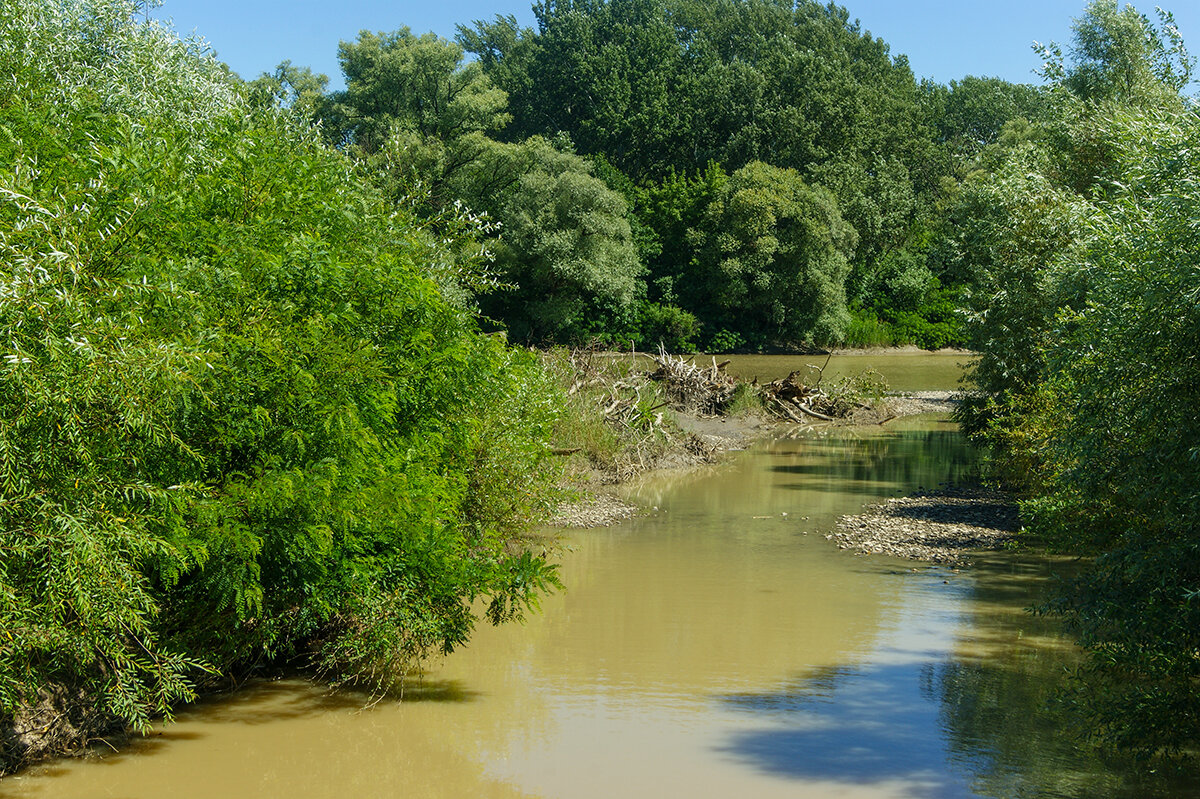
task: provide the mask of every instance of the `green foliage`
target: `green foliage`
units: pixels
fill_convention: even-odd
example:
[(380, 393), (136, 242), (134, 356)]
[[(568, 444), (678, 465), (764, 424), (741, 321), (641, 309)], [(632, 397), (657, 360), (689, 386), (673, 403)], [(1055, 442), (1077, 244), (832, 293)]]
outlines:
[(660, 181), (645, 185), (632, 199), (635, 214), (655, 235), (659, 243), (658, 252), (650, 253), (647, 262), (647, 290), (650, 298), (661, 302), (679, 303), (681, 286), (686, 285), (694, 250), (688, 232), (702, 226), (705, 211), (720, 194), (729, 177), (717, 163), (711, 161), (705, 169), (692, 175), (671, 171)]
[(207, 670), (229, 675), (269, 659), (310, 658), (336, 678), (384, 684), (426, 656), (462, 644), (475, 622), (474, 600), (486, 601), (493, 622), (517, 617), (557, 584), (553, 565), (529, 553), (520, 533), (550, 503), (547, 440), (559, 405), (536, 359), (479, 333), (471, 317), (445, 301), (423, 273), (423, 262), (441, 248), (411, 216), (382, 201), (343, 156), (325, 147), (311, 130), (256, 100), (249, 104), (219, 66), (156, 26), (135, 24), (128, 4), (97, 0), (89, 4), (8, 4), (0, 20), (0, 72), (14, 76), (0, 95), (0, 244), (4, 263), (0, 305), (0, 488), (0, 718), (9, 716), (51, 683), (80, 691), (107, 714), (138, 726), (193, 695), (193, 682)]
[(329, 79), (326, 75), (312, 72), (310, 68), (293, 65), (290, 60), (285, 60), (271, 73), (264, 73), (246, 85), (250, 102), (261, 105), (276, 106), (290, 110), (303, 120), (315, 121), (328, 112), (329, 101), (326, 94)]
[[(1073, 245), (1087, 210), (1085, 202), (1053, 180), (1045, 152), (1027, 144), (1012, 151), (998, 172), (973, 175), (964, 183), (957, 202), (947, 214), (951, 232), (941, 243), (940, 257), (946, 270), (971, 287), (968, 297), (968, 342), (980, 355), (971, 368), (971, 381), (987, 395), (999, 398), (1001, 403), (1034, 387), (1045, 375), (1046, 346), (1053, 334), (1059, 309), (1079, 300), (1071, 285), (1053, 266), (1057, 257)], [(978, 430), (989, 425), (988, 416), (971, 413), (980, 407), (968, 402), (966, 419), (969, 430)]]
[(998, 78), (967, 76), (946, 86), (922, 84), (922, 99), (930, 125), (935, 131), (936, 141), (946, 147), (952, 157), (960, 160), (971, 158), (985, 147), (998, 142), (1005, 126), (1014, 120), (1041, 121), (1049, 118), (1053, 104), (1052, 93), (1044, 89), (1024, 84), (1013, 84)]
[(849, 348), (860, 348), (891, 347), (897, 343), (893, 337), (891, 326), (881, 320), (874, 314), (853, 305), (850, 309), (850, 320), (846, 328), (843, 344)]
[(395, 126), (416, 132), (421, 138), (445, 142), (475, 132), (499, 130), (508, 122), (505, 92), (493, 86), (476, 61), (464, 65), (462, 48), (431, 33), (416, 36), (406, 27), (391, 33), (361, 32), (356, 42), (341, 42), (338, 56), (346, 81), (347, 90), (333, 95), (330, 122), (341, 122), (332, 132), (349, 138), (366, 153), (377, 151)]
[[(604, 159), (648, 191), (639, 200), (626, 193), (638, 218), (658, 235), (659, 250), (642, 252), (649, 265), (648, 296), (655, 301), (676, 302), (692, 253), (685, 232), (696, 227), (716, 187), (714, 168), (734, 170), (756, 161), (797, 170), (806, 182), (831, 190), (843, 217), (858, 232), (855, 267), (868, 267), (891, 248), (906, 246), (909, 229), (938, 183), (937, 151), (922, 107), (922, 98), (905, 58), (892, 58), (886, 43), (867, 34), (841, 7), (813, 2), (783, 3), (772, 0), (723, 0), (715, 4), (686, 0), (612, 0), (608, 2), (550, 2), (536, 4), (537, 29), (522, 29), (507, 17), (459, 28), (459, 41), (478, 56), (488, 74), (509, 93), (513, 122), (507, 136), (568, 134), (586, 156)], [(723, 324), (701, 314), (704, 324)]]
[(584, 153), (604, 153), (616, 167), (637, 179), (702, 168), (710, 159), (737, 168), (757, 159), (799, 170), (835, 157), (860, 161), (865, 153), (908, 159), (918, 138), (917, 89), (906, 61), (892, 58), (885, 43), (862, 32), (843, 8), (814, 2), (782, 3), (771, 0), (725, 0), (713, 4), (690, 0), (614, 0), (610, 2), (536, 3), (537, 30), (522, 29), (506, 18), (459, 27), (459, 39), (510, 97), (514, 136), (568, 132)]
[(777, 342), (838, 342), (848, 321), (843, 287), (857, 235), (842, 219), (832, 196), (824, 189), (808, 187), (796, 172), (754, 162), (735, 173), (706, 212), (702, 228), (693, 233), (698, 257), (688, 285), (681, 289), (684, 306), (703, 311), (697, 315), (740, 335), (754, 346)]
[(1160, 27), (1156, 28), (1145, 15), (1139, 14), (1132, 5), (1119, 6), (1117, 0), (1093, 0), (1073, 25), (1072, 63), (1066, 64), (1059, 46), (1053, 43), (1037, 49), (1044, 60), (1042, 75), (1085, 101), (1112, 101), (1134, 104), (1165, 97), (1176, 97), (1190, 82), (1195, 62), (1188, 54), (1171, 14), (1158, 8)]
[[(652, 247), (652, 234), (642, 226), (636, 242), (624, 199), (593, 174), (591, 164), (574, 153), (568, 137), (534, 137), (515, 145), (498, 142), (488, 135), (507, 123), (506, 93), (493, 87), (478, 62), (464, 63), (461, 47), (431, 35), (416, 37), (406, 28), (391, 34), (362, 33), (356, 43), (341, 43), (340, 55), (348, 89), (332, 97), (325, 123), (347, 140), (376, 183), (394, 203), (415, 209), (435, 236), (455, 243), (449, 263), (431, 263), (430, 274), (466, 307), (477, 307), (506, 329), (511, 339), (528, 342), (580, 342), (592, 338), (610, 338), (635, 332), (637, 304), (643, 293), (638, 249)], [(609, 167), (608, 178), (620, 177)]]
[(959, 232), (947, 241), (982, 273), (971, 330), (982, 355), (973, 377), (981, 391), (967, 419), (996, 447), (994, 472), (1032, 492), (1024, 508), (1031, 534), (1059, 549), (1093, 555), (1095, 560), (1042, 609), (1064, 616), (1089, 654), (1073, 696), (1088, 713), (1098, 740), (1148, 756), (1193, 751), (1200, 737), (1195, 686), (1200, 676), (1200, 621), (1196, 601), (1196, 506), (1200, 498), (1200, 418), (1196, 410), (1200, 283), (1194, 266), (1200, 210), (1200, 117), (1175, 94), (1191, 66), (1169, 23), (1161, 34), (1131, 9), (1097, 1), (1076, 24), (1076, 62), (1070, 67), (1050, 63), (1071, 112), (1043, 138), (1021, 144), (991, 175), (969, 178), (962, 188)]
[(709, 337), (705, 350), (712, 353), (732, 353), (742, 351), (747, 345), (746, 340), (737, 332), (726, 329), (720, 329)]
[(647, 302), (642, 304), (637, 339), (645, 350), (660, 346), (670, 353), (694, 352), (700, 331), (700, 324), (694, 315), (675, 306)]
[[(169, 712), (172, 703), (193, 697), (192, 678), (203, 665), (196, 656), (159, 643), (154, 582), (198, 565), (206, 554), (174, 539), (182, 532), (181, 515), (200, 489), (186, 471), (197, 455), (171, 424), (204, 351), (162, 338), (137, 310), (168, 307), (177, 297), (173, 289), (142, 279), (146, 252), (158, 244), (149, 234), (157, 205), (161, 214), (177, 211), (177, 193), (168, 183), (148, 192), (139, 175), (160, 165), (177, 170), (187, 167), (173, 136), (164, 140), (132, 125), (131, 117), (154, 115), (176, 131), (193, 134), (206, 128), (208, 114), (237, 111), (236, 94), (214, 63), (154, 25), (131, 25), (132, 3), (102, 2), (91, 5), (12, 3), (0, 14), (0, 74), (10, 75), (0, 96), (0, 245), (4, 266), (0, 319), (5, 348), (0, 385), (0, 630), (0, 714), (8, 715), (46, 684), (85, 685), (101, 709), (144, 729), (151, 714)], [(162, 78), (162, 96), (145, 97), (139, 85), (149, 78)]]
[(516, 180), (504, 191), (491, 199), (494, 217), (501, 223), (503, 234), (497, 249), (496, 269), (514, 289), (488, 298), (483, 304), (484, 312), (504, 322), (512, 338), (533, 343), (586, 341), (592, 321), (599, 320), (605, 329), (614, 329), (633, 312), (642, 291), (641, 272), (623, 198), (591, 174), (589, 162), (571, 153), (561, 151), (537, 136), (514, 149)]

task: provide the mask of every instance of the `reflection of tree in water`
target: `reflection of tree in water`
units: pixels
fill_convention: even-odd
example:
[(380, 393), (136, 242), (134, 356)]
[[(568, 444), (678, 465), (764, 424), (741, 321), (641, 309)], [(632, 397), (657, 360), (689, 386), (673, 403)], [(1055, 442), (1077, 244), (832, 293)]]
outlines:
[[(927, 697), (939, 703), (939, 721), (945, 735), (951, 762), (971, 777), (973, 789), (981, 796), (1000, 798), (1017, 797), (1111, 797), (1121, 799), (1200, 797), (1200, 782), (1195, 775), (1149, 773), (1127, 758), (1106, 758), (1082, 741), (1086, 720), (1057, 699), (1079, 657), (1070, 645), (1049, 643), (1056, 625), (1046, 619), (1036, 618), (1016, 609), (1031, 602), (1028, 583), (1001, 574), (978, 574), (973, 605), (976, 618), (970, 629), (986, 631), (982, 657), (956, 657), (929, 670), (924, 688)], [(1011, 594), (1024, 582), (1024, 602), (1018, 605)]]
[(837, 431), (810, 441), (814, 456), (795, 463), (779, 464), (772, 468), (776, 471), (800, 477), (799, 487), (810, 489), (825, 484), (832, 490), (849, 493), (857, 485), (863, 493), (877, 493), (880, 487), (889, 485), (907, 490), (915, 486), (933, 488), (939, 484), (964, 479), (972, 473), (977, 462), (975, 453), (956, 429), (941, 427), (933, 429), (905, 429), (878, 434), (874, 429), (864, 435), (851, 430)]

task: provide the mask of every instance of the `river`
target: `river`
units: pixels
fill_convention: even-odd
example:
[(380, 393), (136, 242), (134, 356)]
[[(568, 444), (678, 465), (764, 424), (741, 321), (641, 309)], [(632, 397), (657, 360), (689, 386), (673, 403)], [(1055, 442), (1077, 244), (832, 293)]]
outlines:
[(332, 693), (298, 679), (258, 682), (231, 696), (209, 698), (123, 751), (43, 765), (0, 782), (0, 796), (26, 799), (205, 797), (304, 799), (323, 797), (545, 797), (549, 798), (734, 797), (1196, 797), (1200, 792), (1177, 781), (1140, 782), (1121, 766), (1082, 754), (1069, 735), (1081, 722), (1047, 704), (1075, 653), (1053, 623), (1024, 612), (1060, 563), (998, 554), (963, 572), (840, 551), (824, 537), (838, 516), (871, 501), (963, 476), (974, 459), (951, 423), (925, 416), (871, 428), (834, 430), (759, 445), (721, 466), (698, 472), (662, 475), (627, 490), (648, 513), (614, 527), (568, 534), (561, 568), (567, 590), (544, 601), (542, 612), (523, 625), (480, 628), (470, 645), (410, 681), (403, 702)]

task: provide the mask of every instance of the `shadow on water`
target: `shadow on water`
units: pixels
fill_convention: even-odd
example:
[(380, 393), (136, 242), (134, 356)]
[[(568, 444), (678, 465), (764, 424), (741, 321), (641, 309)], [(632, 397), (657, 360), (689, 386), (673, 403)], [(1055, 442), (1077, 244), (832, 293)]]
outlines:
[[(331, 712), (352, 713), (369, 711), (378, 702), (441, 703), (461, 703), (475, 701), (480, 693), (468, 689), (461, 680), (433, 680), (422, 678), (408, 681), (403, 689), (381, 697), (364, 691), (347, 689), (336, 690), (299, 678), (259, 681), (233, 693), (209, 695), (177, 715), (176, 723), (166, 725), (142, 737), (133, 736), (116, 750), (100, 741), (91, 747), (96, 763), (111, 766), (164, 749), (176, 743), (199, 740), (209, 736), (216, 724), (257, 726), (317, 717)], [(65, 771), (50, 764), (38, 767), (40, 775), (49, 776)], [(187, 724), (192, 719), (200, 721), (199, 727)]]
[(465, 682), (461, 680), (435, 680), (423, 679), (418, 682), (408, 684), (404, 689), (401, 695), (402, 700), (406, 702), (455, 703), (463, 703), (475, 701), (481, 697), (480, 692), (468, 689)]

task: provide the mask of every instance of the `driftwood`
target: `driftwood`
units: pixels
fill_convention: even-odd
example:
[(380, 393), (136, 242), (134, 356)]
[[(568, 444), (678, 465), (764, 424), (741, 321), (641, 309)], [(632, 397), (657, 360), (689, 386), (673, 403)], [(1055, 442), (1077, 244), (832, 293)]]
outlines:
[[(662, 384), (674, 407), (685, 412), (717, 415), (725, 411), (738, 391), (739, 381), (724, 371), (730, 361), (717, 362), (713, 356), (710, 365), (697, 365), (692, 357), (672, 356), (660, 347), (658, 355), (652, 356), (657, 368), (647, 376)], [(848, 397), (837, 385), (829, 393), (821, 387), (824, 370), (829, 361), (824, 364), (794, 371), (784, 378), (759, 386), (756, 380), (746, 386), (759, 392), (765, 409), (776, 415), (802, 425), (813, 419), (829, 422), (848, 416), (858, 408), (869, 407)], [(802, 378), (814, 370), (817, 380), (810, 386)]]
[(812, 385), (808, 385), (800, 378), (804, 371), (796, 370), (783, 379), (773, 381), (760, 387), (765, 407), (775, 413), (797, 423), (804, 423), (804, 416), (831, 422), (846, 416), (856, 407), (866, 407), (859, 403), (849, 403), (832, 396), (820, 387), (824, 367), (814, 367), (817, 373), (817, 381)]
[(729, 361), (718, 362), (713, 358), (710, 366), (699, 366), (692, 362), (695, 359), (669, 355), (661, 346), (658, 355), (652, 357), (658, 367), (648, 375), (651, 379), (661, 383), (672, 403), (680, 410), (694, 413), (717, 414), (725, 410), (737, 391), (738, 381), (724, 371)]

